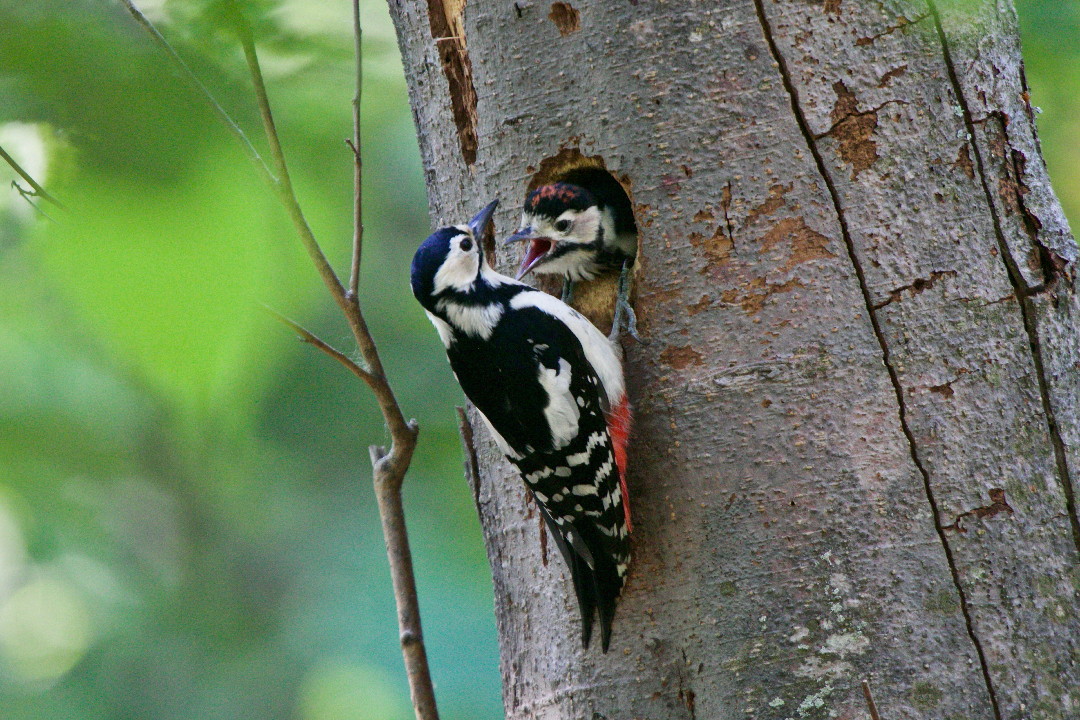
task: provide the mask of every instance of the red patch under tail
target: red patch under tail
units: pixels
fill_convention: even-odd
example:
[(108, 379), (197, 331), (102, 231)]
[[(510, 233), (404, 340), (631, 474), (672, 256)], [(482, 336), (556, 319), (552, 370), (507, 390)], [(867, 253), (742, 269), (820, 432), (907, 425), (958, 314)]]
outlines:
[(628, 489), (626, 480), (627, 458), (626, 450), (631, 429), (632, 419), (632, 412), (627, 398), (624, 394), (617, 405), (607, 415), (608, 430), (612, 440), (615, 459), (620, 478), (620, 486), (626, 524), (628, 532), (632, 531), (631, 515)]

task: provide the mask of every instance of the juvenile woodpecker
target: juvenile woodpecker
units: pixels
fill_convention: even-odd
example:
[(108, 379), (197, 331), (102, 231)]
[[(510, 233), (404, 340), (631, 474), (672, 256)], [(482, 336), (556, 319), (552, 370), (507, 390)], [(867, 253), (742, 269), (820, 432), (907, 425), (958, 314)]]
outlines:
[(498, 201), (489, 204), (467, 224), (442, 228), (427, 238), (414, 255), (411, 271), (412, 291), (438, 332), (457, 380), (482, 417), (499, 449), (521, 474), (569, 568), (581, 615), (583, 645), (588, 647), (594, 618), (598, 614), (603, 652), (608, 649), (615, 606), (623, 586), (629, 560), (630, 514), (625, 480), (626, 451), (631, 415), (625, 392), (621, 364), (613, 344), (584, 317), (559, 300), (492, 269), (483, 255), (481, 237)]
[(505, 240), (505, 244), (529, 242), (517, 274), (518, 280), (530, 272), (560, 275), (566, 280), (563, 299), (569, 301), (573, 281), (592, 279), (603, 272), (618, 271), (620, 276), (614, 332), (618, 332), (618, 321), (625, 312), (631, 333), (636, 338), (636, 319), (628, 300), (629, 269), (635, 258), (637, 246), (637, 230), (630, 201), (617, 181), (604, 171), (585, 169), (568, 176), (567, 180), (542, 186), (530, 192), (526, 199), (520, 228)]

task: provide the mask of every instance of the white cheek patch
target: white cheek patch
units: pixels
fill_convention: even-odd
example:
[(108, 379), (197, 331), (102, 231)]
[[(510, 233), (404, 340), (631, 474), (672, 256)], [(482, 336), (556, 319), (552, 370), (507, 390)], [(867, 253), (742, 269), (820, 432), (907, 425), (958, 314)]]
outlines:
[[(599, 209), (594, 205), (582, 211), (572, 209), (564, 211), (555, 221), (547, 225), (545, 229), (549, 229), (552, 237), (558, 237), (560, 242), (577, 243), (584, 243), (591, 242), (596, 239), (598, 229), (601, 223), (601, 217)], [(569, 221), (571, 225), (565, 234), (555, 230), (555, 225), (562, 220)]]
[[(602, 221), (601, 213), (598, 207), (594, 205), (579, 213), (575, 227), (575, 234), (590, 239), (590, 240), (596, 237), (598, 229)], [(607, 228), (604, 229), (606, 234)]]
[(558, 370), (540, 366), (539, 380), (548, 397), (548, 403), (544, 410), (553, 442), (554, 449), (561, 449), (571, 442), (577, 435), (580, 411), (570, 391), (572, 373), (570, 363), (564, 358), (560, 358)]
[(479, 256), (475, 249), (468, 251), (462, 251), (459, 246), (461, 240), (470, 236), (466, 231), (450, 240), (450, 251), (433, 278), (433, 288), (436, 295), (450, 288), (463, 292), (473, 285), (479, 273)]

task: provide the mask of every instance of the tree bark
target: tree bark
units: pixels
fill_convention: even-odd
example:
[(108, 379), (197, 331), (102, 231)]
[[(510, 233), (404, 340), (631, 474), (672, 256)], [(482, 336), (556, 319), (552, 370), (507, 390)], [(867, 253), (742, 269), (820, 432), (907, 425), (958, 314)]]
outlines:
[[(869, 718), (861, 681), (868, 678), (881, 718), (1074, 718), (1080, 715), (1080, 531), (1073, 491), (1080, 471), (1080, 317), (1075, 272), (1077, 249), (1045, 174), (1024, 79), (1014, 9), (1008, 0), (958, 4), (851, 0), (601, 0), (539, 1), (389, 0), (402, 48), (435, 223), (459, 222), (496, 195), (505, 201), (496, 219), (500, 235), (514, 229), (526, 187), (575, 162), (601, 162), (631, 190), (641, 232), (635, 303), (644, 344), (626, 344), (628, 382), (636, 413), (629, 476), (634, 517), (634, 560), (608, 654), (582, 649), (569, 579), (516, 475), (474, 421), (477, 499), (492, 568), (507, 718)], [(497, 250), (502, 270), (514, 261)]]

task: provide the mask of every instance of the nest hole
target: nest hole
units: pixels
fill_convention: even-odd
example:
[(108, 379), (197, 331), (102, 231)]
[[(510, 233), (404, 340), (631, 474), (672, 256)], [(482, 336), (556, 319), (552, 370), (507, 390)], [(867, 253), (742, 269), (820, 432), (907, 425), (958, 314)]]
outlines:
[[(584, 155), (578, 148), (564, 148), (555, 155), (541, 161), (538, 168), (529, 167), (529, 171), (533, 173), (526, 189), (526, 195), (539, 187), (558, 182), (570, 183), (586, 189), (602, 204), (612, 207), (631, 224), (630, 229), (638, 239), (636, 257), (640, 257), (640, 223), (637, 217), (637, 207), (633, 201), (630, 179), (625, 175), (617, 176), (608, 170), (603, 157)], [(572, 304), (597, 325), (610, 327), (618, 283), (618, 272), (602, 275), (591, 281), (580, 281), (575, 284)], [(562, 293), (563, 283), (561, 279), (534, 277), (532, 281), (542, 289), (557, 296)], [(638, 265), (636, 259), (631, 272), (636, 276)]]

